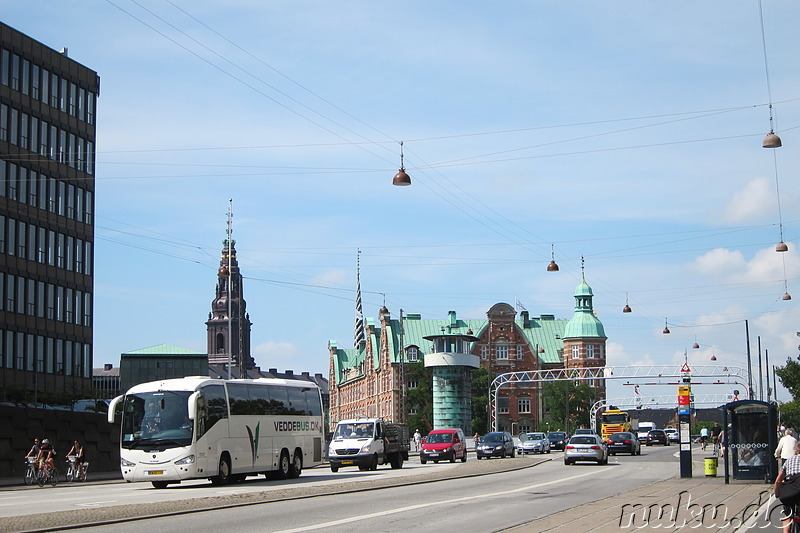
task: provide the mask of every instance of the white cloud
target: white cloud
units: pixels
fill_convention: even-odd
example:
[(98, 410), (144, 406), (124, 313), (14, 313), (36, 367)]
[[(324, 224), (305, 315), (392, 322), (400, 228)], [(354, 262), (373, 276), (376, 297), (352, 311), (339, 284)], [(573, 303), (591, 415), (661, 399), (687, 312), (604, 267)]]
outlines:
[(761, 176), (755, 178), (746, 184), (742, 189), (733, 192), (727, 204), (723, 207), (719, 216), (721, 222), (733, 224), (738, 223), (744, 223), (761, 220), (774, 215), (777, 209), (776, 192), (774, 183), (766, 177)]

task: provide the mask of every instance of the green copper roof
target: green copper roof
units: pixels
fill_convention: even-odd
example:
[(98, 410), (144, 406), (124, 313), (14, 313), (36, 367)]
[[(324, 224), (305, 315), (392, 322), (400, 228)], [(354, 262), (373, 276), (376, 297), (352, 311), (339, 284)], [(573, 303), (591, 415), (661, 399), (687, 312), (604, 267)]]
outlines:
[(594, 314), (592, 301), (593, 295), (591, 288), (584, 279), (575, 289), (575, 311), (573, 316), (568, 322), (564, 331), (564, 338), (607, 338), (604, 332), (604, 327)]
[(191, 356), (206, 355), (206, 352), (199, 352), (167, 344), (162, 344), (120, 354), (123, 356), (136, 356), (159, 355), (163, 355), (178, 356), (182, 355)]
[[(426, 336), (447, 334), (452, 335), (462, 334), (467, 335), (469, 330), (478, 338), (489, 323), (488, 319), (468, 320), (457, 319), (453, 316), (443, 319), (422, 319), (417, 313), (404, 316), (403, 325), (404, 329), (403, 346), (418, 346), (421, 361), (425, 354), (433, 352), (432, 341), (424, 339)], [(532, 351), (537, 347), (545, 349), (540, 355), (544, 364), (558, 364), (562, 362), (562, 357), (558, 350), (563, 350), (563, 340), (568, 321), (564, 319), (557, 319), (552, 315), (543, 315), (542, 317), (518, 318), (514, 322), (525, 338)], [(333, 367), (337, 382), (341, 383), (342, 371), (348, 368), (357, 370), (367, 355), (365, 350), (345, 349), (337, 348), (335, 340), (328, 343), (335, 352)], [(392, 318), (387, 326), (389, 338), (389, 347), (393, 363), (399, 363), (400, 343), (399, 318)], [(374, 327), (370, 342), (375, 349), (373, 366), (377, 366), (379, 354), (378, 348), (381, 334), (381, 326)], [(351, 372), (348, 379), (360, 377)]]

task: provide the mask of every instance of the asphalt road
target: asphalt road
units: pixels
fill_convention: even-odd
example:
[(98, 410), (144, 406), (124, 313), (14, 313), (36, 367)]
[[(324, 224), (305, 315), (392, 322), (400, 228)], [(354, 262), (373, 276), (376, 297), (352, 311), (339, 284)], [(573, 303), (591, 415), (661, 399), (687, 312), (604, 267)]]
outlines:
[[(141, 532), (163, 531), (190, 532), (217, 530), (288, 532), (324, 529), (328, 532), (361, 530), (378, 531), (398, 531), (419, 528), (461, 528), (467, 523), (469, 531), (499, 531), (615, 494), (622, 494), (637, 487), (678, 475), (677, 446), (644, 448), (642, 457), (614, 456), (606, 467), (585, 463), (565, 467), (560, 451), (547, 455), (513, 459), (476, 461), (473, 455), (467, 463), (423, 465), (412, 459), (401, 471), (381, 467), (376, 473), (342, 469), (336, 475), (322, 468), (305, 471), (300, 479), (283, 482), (256, 480), (221, 488), (199, 481), (158, 490), (145, 483), (130, 484), (76, 485), (6, 492), (0, 505), (0, 528), (11, 531), (42, 530), (69, 523), (78, 515), (109, 524), (81, 529), (88, 531)], [(41, 509), (44, 500), (49, 509), (62, 512), (46, 517), (30, 515), (30, 509)], [(163, 516), (117, 523), (118, 519), (133, 518), (138, 514)], [(512, 470), (487, 475), (502, 469)], [(197, 511), (214, 506), (212, 511)]]

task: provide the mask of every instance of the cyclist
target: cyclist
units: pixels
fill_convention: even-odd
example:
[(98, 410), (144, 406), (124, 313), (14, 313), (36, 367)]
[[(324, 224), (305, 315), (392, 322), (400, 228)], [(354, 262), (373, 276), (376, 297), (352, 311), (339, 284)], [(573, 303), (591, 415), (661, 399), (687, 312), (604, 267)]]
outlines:
[(72, 447), (67, 454), (68, 457), (74, 455), (77, 472), (75, 478), (80, 479), (83, 475), (83, 471), (85, 459), (85, 449), (79, 440), (75, 440)]
[(722, 435), (722, 429), (719, 422), (715, 422), (714, 426), (711, 430), (711, 435), (714, 446), (715, 451), (717, 451), (721, 445)]
[[(778, 498), (779, 490), (779, 486), (788, 478), (792, 478), (800, 474), (800, 455), (796, 454), (800, 452), (800, 442), (795, 445), (795, 454), (785, 461), (775, 481), (774, 492), (776, 498)], [(796, 497), (794, 500), (784, 504), (783, 516), (782, 520), (784, 533), (791, 533), (793, 518), (796, 514), (797, 507), (799, 502)]]
[(709, 435), (708, 428), (704, 427), (703, 426), (700, 433), (700, 437), (701, 449), (704, 450), (706, 449), (707, 442)]
[(55, 461), (56, 452), (52, 445), (48, 439), (42, 439), (38, 457), (37, 457), (40, 463), (46, 464), (51, 470), (55, 468), (54, 460)]
[(27, 459), (27, 458), (32, 457), (37, 458), (39, 454), (40, 448), (40, 441), (38, 438), (34, 438), (34, 442), (32, 447), (24, 457)]

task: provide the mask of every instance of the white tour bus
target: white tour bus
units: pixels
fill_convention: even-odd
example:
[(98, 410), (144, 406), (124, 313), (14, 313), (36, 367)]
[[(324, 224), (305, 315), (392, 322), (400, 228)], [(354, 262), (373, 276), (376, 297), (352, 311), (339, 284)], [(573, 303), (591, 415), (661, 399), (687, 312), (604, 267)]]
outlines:
[(109, 405), (108, 420), (113, 423), (121, 401), (121, 471), (126, 481), (149, 481), (157, 488), (165, 488), (168, 484), (194, 478), (207, 478), (219, 485), (241, 480), (250, 475), (274, 473), (279, 478), (298, 477), (304, 466), (318, 466), (323, 460), (323, 416), (320, 390), (314, 382), (273, 378), (224, 380), (196, 376), (138, 384), (114, 400)]

